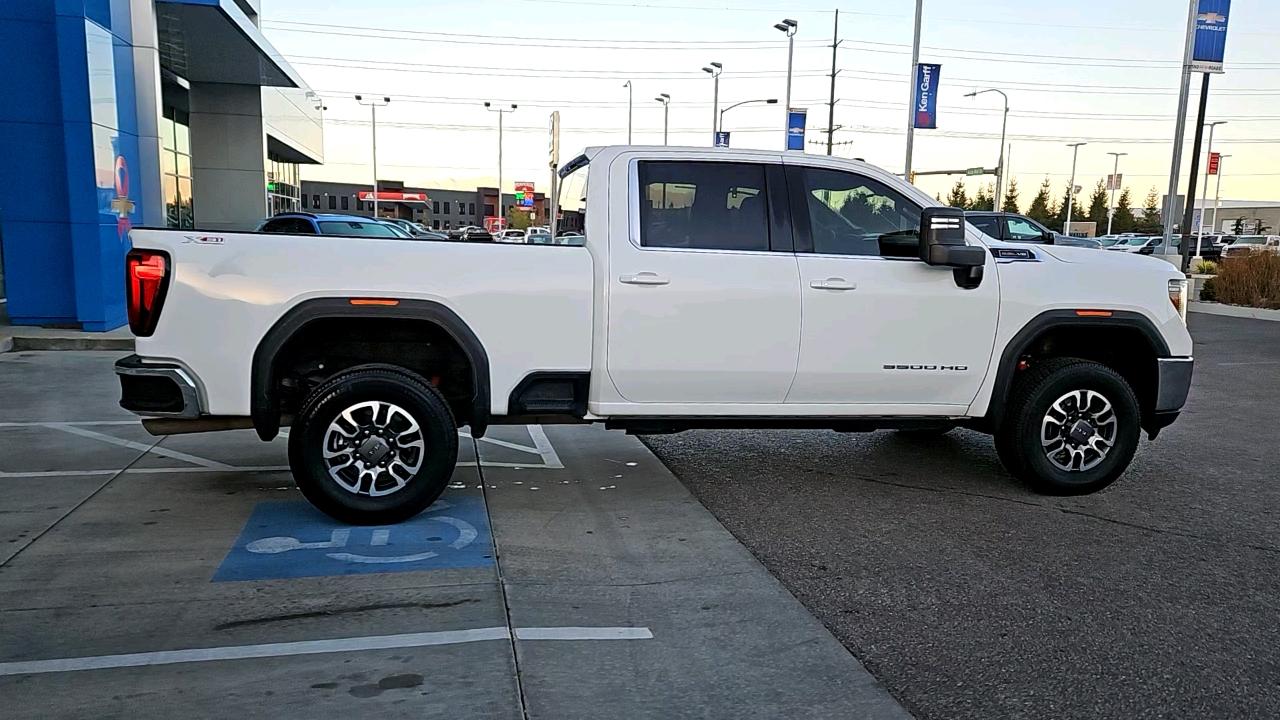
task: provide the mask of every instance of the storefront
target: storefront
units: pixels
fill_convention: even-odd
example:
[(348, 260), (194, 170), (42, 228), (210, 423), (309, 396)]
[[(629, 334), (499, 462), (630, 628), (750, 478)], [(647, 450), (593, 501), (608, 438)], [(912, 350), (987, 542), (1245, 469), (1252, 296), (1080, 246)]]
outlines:
[(323, 162), (322, 105), (298, 73), (272, 47), (258, 29), (259, 0), (27, 0), (0, 3), (0, 72), (9, 102), (0, 105), (0, 156), (13, 171), (0, 175), (0, 247), (8, 315), (15, 324), (68, 325), (103, 331), (125, 324), (123, 261), (132, 227), (198, 228), (204, 230), (250, 230), (267, 215), (300, 207), (299, 165)]

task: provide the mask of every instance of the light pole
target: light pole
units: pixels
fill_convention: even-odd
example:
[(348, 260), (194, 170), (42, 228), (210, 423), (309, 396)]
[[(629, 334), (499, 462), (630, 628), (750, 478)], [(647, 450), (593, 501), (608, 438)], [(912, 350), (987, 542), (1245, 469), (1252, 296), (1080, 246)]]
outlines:
[(629, 79), (624, 85), (628, 90), (628, 145), (631, 145), (632, 141), (632, 125), (633, 103), (633, 88), (632, 83)]
[(1070, 225), (1074, 201), (1076, 170), (1076, 163), (1079, 147), (1088, 144), (1084, 141), (1067, 145), (1073, 148), (1073, 157), (1071, 178), (1070, 183), (1067, 200), (1067, 209), (1066, 222), (1064, 225), (1064, 234), (1070, 237)]
[(784, 112), (784, 151), (788, 145), (789, 122), (791, 99), (792, 73), (793, 63), (794, 37), (798, 29), (798, 22), (790, 19), (785, 19), (779, 23), (775, 24), (774, 28), (785, 33), (788, 38), (788, 60), (786, 90)]
[(662, 93), (654, 99), (663, 104), (664, 110), (664, 119), (663, 144), (664, 146), (668, 145), (669, 109), (669, 104), (671, 99), (669, 94)]
[(1198, 255), (1203, 240), (1207, 199), (1209, 160), (1212, 156), (1212, 147), (1214, 128), (1219, 125), (1227, 124), (1227, 121), (1217, 121), (1205, 124), (1209, 131), (1206, 153), (1206, 165), (1204, 186), (1202, 190), (1202, 195), (1200, 219), (1197, 237), (1196, 254)]
[(999, 210), (1002, 200), (1002, 194), (1005, 172), (1005, 160), (1004, 153), (1009, 107), (1007, 95), (999, 89), (987, 89), (979, 91), (974, 91), (965, 95), (965, 97), (975, 97), (981, 94), (991, 92), (1000, 94), (1004, 100), (1004, 106), (1000, 150), (997, 167), (996, 184), (993, 205), (993, 210)]
[(390, 104), (390, 97), (383, 97), (380, 99), (372, 99), (367, 102), (362, 100), (362, 95), (355, 95), (355, 98), (359, 104), (371, 107), (372, 121), (372, 161), (373, 177), (374, 181), (373, 186), (373, 217), (378, 218), (378, 187), (376, 149), (376, 107)]
[(1213, 220), (1214, 234), (1218, 234), (1218, 211), (1220, 203), (1220, 194), (1221, 178), (1223, 174), (1223, 167), (1225, 159), (1231, 157), (1231, 155), (1224, 154), (1219, 156), (1219, 161), (1215, 191), (1215, 203), (1213, 215)]
[(916, 0), (914, 23), (912, 59), (909, 81), (908, 114), (905, 160), (903, 178), (910, 182), (912, 177), (912, 164), (914, 137), (916, 90), (916, 86), (920, 52), (923, 0)]
[(1110, 209), (1108, 219), (1107, 235), (1111, 236), (1115, 209), (1115, 193), (1119, 185), (1119, 177), (1118, 168), (1119, 158), (1128, 154), (1121, 152), (1109, 152), (1108, 154), (1113, 156), (1115, 160), (1114, 165), (1110, 204)]
[(718, 87), (719, 77), (722, 72), (722, 64), (718, 62), (711, 62), (708, 67), (702, 67), (703, 71), (712, 75), (714, 82), (713, 105), (713, 147), (715, 143), (715, 136), (718, 129)]
[(508, 113), (514, 112), (517, 108), (516, 104), (511, 104), (509, 109), (498, 107), (493, 107), (490, 102), (486, 101), (483, 106), (488, 110), (499, 114), (498, 128), (499, 132), (498, 137), (498, 185), (497, 190), (496, 213), (497, 217), (505, 221), (505, 213), (502, 204), (503, 185), (502, 178), (503, 152), (503, 116)]
[(729, 110), (743, 105), (759, 103), (770, 104), (777, 104), (778, 100), (775, 98), (770, 99), (758, 99), (739, 102), (728, 106), (719, 112), (719, 118), (718, 127), (722, 129), (724, 116)]

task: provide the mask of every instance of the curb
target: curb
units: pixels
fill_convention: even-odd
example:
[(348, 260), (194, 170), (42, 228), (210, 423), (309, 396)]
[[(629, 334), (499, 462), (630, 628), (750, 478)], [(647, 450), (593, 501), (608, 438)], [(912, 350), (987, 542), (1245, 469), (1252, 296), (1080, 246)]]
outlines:
[(135, 349), (134, 338), (78, 337), (14, 337), (0, 336), (0, 352), (37, 351), (131, 351)]
[(13, 342), (12, 338), (5, 336), (0, 336), (0, 353), (4, 353), (12, 350), (13, 346)]
[(1188, 311), (1221, 316), (1254, 319), (1280, 322), (1280, 310), (1276, 310), (1229, 305), (1217, 303), (1188, 302)]

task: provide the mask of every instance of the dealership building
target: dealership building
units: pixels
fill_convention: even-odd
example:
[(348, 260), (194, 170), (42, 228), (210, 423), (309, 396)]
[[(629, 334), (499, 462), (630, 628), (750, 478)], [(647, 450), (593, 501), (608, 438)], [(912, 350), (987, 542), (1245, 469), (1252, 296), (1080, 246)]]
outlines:
[(123, 261), (132, 227), (226, 230), (251, 229), (270, 214), (303, 207), (299, 165), (323, 163), (322, 104), (300, 75), (269, 44), (259, 30), (260, 0), (7, 0), (0, 3), (0, 83), (6, 101), (0, 106), (0, 152), (9, 170), (0, 176), (0, 295), (7, 298), (7, 313), (14, 324), (71, 326), (105, 331), (126, 323)]

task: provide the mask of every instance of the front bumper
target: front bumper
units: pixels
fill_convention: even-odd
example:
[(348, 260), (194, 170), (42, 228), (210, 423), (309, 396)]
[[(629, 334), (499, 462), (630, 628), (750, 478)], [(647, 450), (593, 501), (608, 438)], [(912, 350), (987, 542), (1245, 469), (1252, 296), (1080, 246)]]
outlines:
[(1148, 433), (1150, 439), (1155, 439), (1161, 429), (1170, 425), (1177, 420), (1188, 396), (1193, 372), (1193, 358), (1187, 357), (1157, 358), (1158, 370), (1156, 399), (1152, 414), (1144, 420), (1144, 428)]
[(120, 380), (122, 390), (120, 404), (122, 408), (143, 416), (191, 419), (200, 417), (201, 411), (198, 392), (195, 384), (188, 372), (176, 364), (144, 362), (138, 355), (131, 355), (116, 361), (115, 371)]

